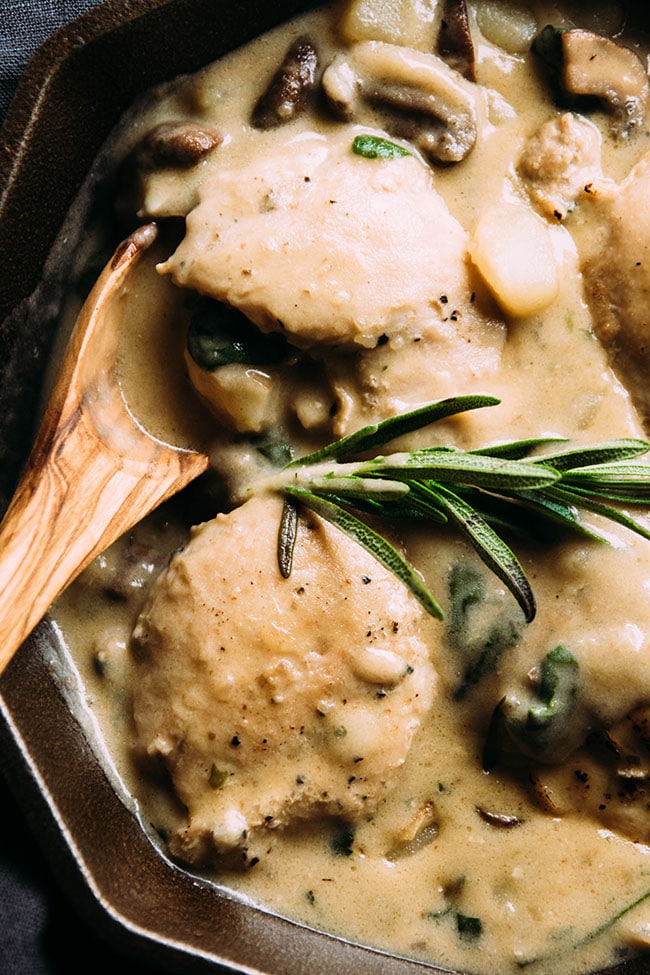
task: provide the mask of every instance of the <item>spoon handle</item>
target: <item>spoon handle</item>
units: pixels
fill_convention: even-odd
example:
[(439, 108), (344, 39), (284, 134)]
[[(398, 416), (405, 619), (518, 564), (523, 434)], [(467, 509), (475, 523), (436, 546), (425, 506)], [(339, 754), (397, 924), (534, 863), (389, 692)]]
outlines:
[(105, 269), (81, 311), (62, 364), (61, 371), (20, 484), (0, 526), (0, 673), (63, 589), (102, 551), (162, 502), (188, 484), (208, 467), (208, 458), (204, 454), (167, 445), (147, 434), (130, 415), (116, 377), (117, 338), (124, 315), (122, 302), (129, 270), (156, 235), (150, 227), (143, 227), (124, 242)]

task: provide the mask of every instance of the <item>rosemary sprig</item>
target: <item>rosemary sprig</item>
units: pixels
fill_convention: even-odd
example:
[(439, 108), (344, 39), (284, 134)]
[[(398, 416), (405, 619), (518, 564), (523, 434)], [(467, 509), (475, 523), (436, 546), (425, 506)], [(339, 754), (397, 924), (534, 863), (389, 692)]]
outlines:
[(331, 459), (340, 460), (345, 457), (355, 456), (384, 445), (406, 434), (413, 432), (441, 419), (483, 407), (499, 405), (500, 401), (496, 397), (481, 395), (470, 395), (444, 399), (406, 413), (398, 415), (364, 427), (349, 436), (340, 439), (310, 454), (291, 462), (287, 467), (300, 466), (317, 463)]
[(648, 441), (625, 438), (529, 456), (562, 438), (539, 438), (493, 445), (477, 450), (466, 451), (442, 445), (367, 457), (373, 450), (445, 417), (500, 403), (495, 397), (474, 395), (446, 399), (364, 428), (306, 456), (292, 461), (261, 484), (264, 489), (279, 492), (286, 498), (278, 542), (278, 559), (282, 575), (289, 576), (298, 523), (296, 503), (310, 508), (363, 546), (404, 583), (432, 616), (443, 618), (443, 611), (420, 577), (386, 537), (360, 519), (359, 514), (387, 520), (426, 520), (453, 526), (467, 538), (485, 564), (495, 573), (517, 600), (528, 622), (533, 620), (537, 608), (531, 587), (522, 566), (501, 532), (531, 532), (531, 524), (547, 523), (602, 543), (608, 539), (582, 520), (581, 513), (587, 511), (618, 524), (650, 540), (650, 529), (616, 505), (650, 506), (650, 466), (634, 460), (650, 449)]
[(432, 616), (443, 619), (443, 611), (418, 574), (398, 552), (390, 542), (333, 499), (318, 495), (299, 488), (287, 488), (290, 494), (301, 501), (322, 517), (339, 528), (368, 550), (388, 569), (409, 588), (424, 607)]

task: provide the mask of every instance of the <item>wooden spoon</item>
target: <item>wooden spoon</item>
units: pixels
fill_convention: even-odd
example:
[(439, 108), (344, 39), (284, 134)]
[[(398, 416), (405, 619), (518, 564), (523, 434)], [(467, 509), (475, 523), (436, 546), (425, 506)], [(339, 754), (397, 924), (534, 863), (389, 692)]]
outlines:
[(165, 443), (146, 433), (129, 411), (116, 377), (119, 334), (122, 324), (122, 301), (131, 269), (158, 235), (153, 223), (139, 228), (119, 246), (110, 263), (106, 266), (80, 312), (35, 443), (15, 495), (0, 526), (0, 673), (55, 599), (76, 576), (98, 554), (163, 501), (179, 491), (208, 467), (207, 455)]

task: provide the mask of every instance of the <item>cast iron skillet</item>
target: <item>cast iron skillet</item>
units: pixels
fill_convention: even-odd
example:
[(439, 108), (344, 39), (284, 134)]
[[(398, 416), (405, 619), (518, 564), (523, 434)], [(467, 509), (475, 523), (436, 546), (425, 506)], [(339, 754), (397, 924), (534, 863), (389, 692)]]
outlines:
[[(137, 95), (150, 87), (197, 68), (311, 5), (307, 0), (110, 0), (57, 33), (38, 51), (24, 75), (0, 136), (0, 513), (6, 507), (31, 444), (43, 380), (65, 285), (74, 267), (80, 230), (100, 203), (103, 172), (93, 161), (113, 126)], [(113, 778), (93, 748), (75, 703), (74, 676), (67, 668), (51, 626), (44, 622), (21, 649), (0, 680), (0, 741), (4, 769), (34, 832), (61, 881), (90, 925), (125, 951), (177, 972), (255, 972), (270, 975), (414, 975), (435, 969), (355, 946), (251, 908), (175, 867), (157, 850), (132, 811), (117, 795)], [(645, 960), (616, 969), (629, 975), (650, 974), (650, 961)]]

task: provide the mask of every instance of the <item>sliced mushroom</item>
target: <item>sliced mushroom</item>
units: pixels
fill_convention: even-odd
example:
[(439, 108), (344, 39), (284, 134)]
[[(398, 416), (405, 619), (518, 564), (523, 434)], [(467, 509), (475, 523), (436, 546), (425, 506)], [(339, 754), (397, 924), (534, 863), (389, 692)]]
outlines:
[(564, 59), (564, 80), (567, 91), (572, 94), (594, 96), (604, 103), (606, 108), (630, 126), (639, 124), (642, 120), (648, 95), (648, 78), (642, 63), (634, 52), (605, 37), (583, 30), (574, 30), (563, 33), (562, 40)]
[(469, 81), (476, 81), (474, 49), (469, 24), (469, 19), (465, 0), (444, 0), (437, 44), (437, 52), (449, 66), (456, 70)]
[(517, 827), (521, 825), (523, 821), (519, 816), (495, 812), (477, 805), (476, 810), (479, 816), (485, 823), (498, 829), (509, 830)]
[(410, 141), (427, 157), (438, 163), (455, 163), (464, 159), (474, 146), (477, 136), (477, 125), (475, 99), (470, 83), (438, 57), (384, 42), (366, 41), (354, 45), (347, 54), (337, 56), (323, 73), (323, 87), (330, 105), (337, 114), (350, 121), (372, 122), (378, 111), (386, 130)]
[(647, 843), (650, 836), (647, 817), (648, 804), (650, 800), (650, 764), (646, 741), (640, 723), (647, 719), (648, 709), (644, 708), (634, 711), (608, 730), (599, 729), (588, 737), (584, 745), (568, 761), (553, 767), (534, 767), (529, 779), (534, 791), (535, 801), (552, 815), (567, 815), (577, 811), (583, 819), (591, 818), (600, 828), (609, 829), (636, 842)]
[[(115, 200), (116, 211), (127, 228), (134, 226), (140, 219), (179, 216), (184, 216), (191, 207), (193, 197), (188, 185), (187, 172), (221, 144), (223, 137), (218, 130), (189, 121), (164, 121), (151, 129), (136, 143), (121, 163), (117, 176), (117, 190)], [(156, 183), (160, 178), (166, 184), (166, 192), (152, 204), (147, 198), (152, 183)], [(173, 178), (178, 172), (182, 173), (182, 180)]]
[(131, 164), (142, 174), (165, 168), (190, 168), (222, 142), (222, 135), (214, 129), (201, 126), (193, 122), (185, 121), (161, 123), (149, 131), (135, 146), (131, 155)]
[(562, 91), (570, 99), (594, 99), (616, 120), (618, 133), (628, 134), (643, 121), (648, 95), (648, 78), (646, 70), (635, 52), (604, 36), (582, 29), (563, 30), (547, 25), (532, 45), (553, 72)]
[(432, 801), (428, 801), (413, 811), (408, 820), (402, 823), (395, 831), (392, 844), (386, 853), (387, 860), (393, 861), (413, 855), (435, 840), (439, 833), (439, 826), (435, 807)]
[(291, 121), (303, 110), (309, 93), (316, 87), (318, 64), (318, 55), (312, 42), (307, 37), (300, 37), (290, 47), (282, 63), (254, 107), (251, 116), (251, 124), (257, 129), (271, 129)]

